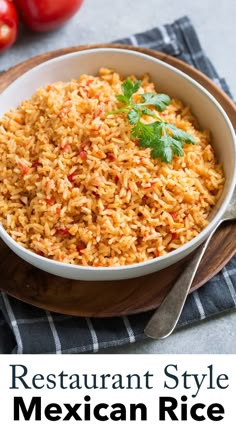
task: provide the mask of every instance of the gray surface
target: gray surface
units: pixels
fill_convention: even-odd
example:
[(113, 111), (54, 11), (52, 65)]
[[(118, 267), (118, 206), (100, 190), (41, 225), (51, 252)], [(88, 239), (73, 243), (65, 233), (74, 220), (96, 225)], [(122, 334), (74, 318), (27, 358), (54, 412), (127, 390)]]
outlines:
[[(85, 0), (81, 9), (73, 19), (62, 28), (51, 33), (43, 34), (37, 34), (22, 30), (16, 45), (0, 56), (0, 69), (6, 69), (32, 56), (57, 48), (90, 43), (106, 42), (140, 32), (164, 23), (171, 22), (183, 15), (188, 15), (195, 26), (203, 46), (220, 74), (226, 78), (235, 97), (236, 94), (236, 58), (235, 54), (236, 28), (235, 24), (236, 14), (236, 0), (201, 0), (197, 1), (191, 0), (133, 0)], [(177, 332), (164, 341), (148, 341), (106, 351), (103, 353), (236, 353), (236, 312), (232, 312), (211, 320), (202, 322), (194, 326)]]

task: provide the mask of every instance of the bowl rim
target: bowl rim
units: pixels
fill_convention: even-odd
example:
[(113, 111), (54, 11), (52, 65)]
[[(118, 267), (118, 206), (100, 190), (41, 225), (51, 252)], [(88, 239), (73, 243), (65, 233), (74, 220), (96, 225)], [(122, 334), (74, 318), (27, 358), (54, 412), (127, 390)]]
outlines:
[[(107, 271), (105, 272), (117, 271), (115, 272), (134, 269), (147, 266), (153, 263), (160, 263), (164, 261), (168, 258), (174, 257), (189, 250), (197, 244), (200, 244), (210, 233), (223, 215), (232, 197), (236, 183), (236, 164), (225, 199), (215, 215), (207, 226), (191, 240), (178, 248), (162, 256), (132, 264), (116, 266), (101, 266), (97, 267), (71, 264), (58, 261), (46, 257), (40, 256), (36, 253), (24, 247), (12, 238), (0, 223), (0, 236), (2, 240), (7, 239), (8, 244), (12, 244), (15, 250), (19, 250), (24, 256), (27, 255), (33, 259), (42, 263), (47, 263), (54, 266), (73, 270), (94, 272)], [(80, 57), (86, 55), (92, 55), (97, 52), (115, 52), (119, 53), (147, 59), (154, 63), (159, 64), (179, 75), (185, 79), (207, 97), (216, 107), (224, 119), (228, 127), (234, 147), (234, 162), (236, 162), (236, 139), (234, 129), (228, 115), (214, 96), (201, 84), (184, 72), (164, 61), (147, 54), (140, 51), (130, 50), (127, 48), (116, 47), (116, 44), (110, 44), (110, 46), (101, 47), (92, 45), (80, 51), (72, 52), (60, 55), (42, 62), (25, 72), (6, 87), (1, 94), (3, 95), (9, 88), (18, 84), (22, 78), (25, 78), (36, 70), (42, 69), (49, 64), (62, 62), (68, 58), (75, 57)], [(131, 46), (131, 48), (136, 48)], [(165, 56), (172, 57), (167, 55)]]

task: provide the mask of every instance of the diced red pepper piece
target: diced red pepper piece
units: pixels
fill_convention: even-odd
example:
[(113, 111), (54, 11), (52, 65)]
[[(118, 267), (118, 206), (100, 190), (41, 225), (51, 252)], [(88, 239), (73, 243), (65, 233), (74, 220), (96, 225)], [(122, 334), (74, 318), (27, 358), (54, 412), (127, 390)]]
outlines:
[(22, 167), (22, 169), (21, 169), (23, 174), (27, 174), (29, 169), (28, 167)]
[(28, 167), (21, 164), (19, 164), (19, 169), (20, 167), (21, 172), (23, 175), (27, 174), (27, 173), (29, 169)]
[(79, 153), (80, 158), (85, 161), (87, 158), (87, 152), (85, 150), (81, 150)]
[(81, 241), (79, 242), (78, 243), (76, 247), (77, 252), (80, 254), (82, 252), (80, 251), (86, 248), (86, 247), (85, 243)]
[(36, 252), (37, 255), (44, 257), (45, 256), (43, 252), (39, 250), (39, 251)]
[(172, 240), (175, 240), (177, 237), (177, 233), (175, 232), (173, 233), (172, 234)]
[(32, 164), (32, 168), (36, 168), (42, 164), (37, 160), (38, 161), (34, 161)]
[(160, 256), (160, 253), (158, 249), (156, 249), (155, 252), (155, 256), (158, 257)]
[(60, 148), (62, 149), (60, 150), (65, 151), (69, 148), (70, 144), (68, 143), (65, 144), (65, 145)]
[(60, 229), (56, 230), (55, 234), (57, 235), (58, 234), (64, 236), (64, 235), (68, 235), (69, 234), (69, 230), (66, 228), (62, 229)]
[(45, 199), (46, 203), (50, 205), (55, 203), (55, 198), (54, 197), (50, 197), (52, 198)]
[(177, 217), (176, 213), (172, 212), (170, 212), (170, 214), (173, 220), (176, 221), (177, 221)]
[(67, 179), (72, 183), (74, 179), (74, 176), (77, 174), (73, 173), (69, 175), (68, 174)]
[(119, 181), (119, 177), (117, 176), (115, 176), (115, 182), (117, 185)]
[(106, 155), (109, 161), (113, 162), (113, 160), (114, 162), (116, 158), (115, 158), (114, 154), (110, 153), (106, 153), (108, 154)]

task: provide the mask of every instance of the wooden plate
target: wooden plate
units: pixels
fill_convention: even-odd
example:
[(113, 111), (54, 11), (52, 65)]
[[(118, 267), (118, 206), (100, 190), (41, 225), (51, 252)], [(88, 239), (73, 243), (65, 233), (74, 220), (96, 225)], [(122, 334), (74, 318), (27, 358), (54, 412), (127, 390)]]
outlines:
[[(0, 240), (0, 263), (1, 289), (10, 295), (34, 306), (69, 315), (97, 317), (108, 317), (143, 312), (157, 307), (161, 302), (182, 270), (187, 259), (166, 269), (147, 276), (125, 281), (95, 282), (74, 281), (54, 276), (35, 268), (22, 260), (12, 252), (4, 243)], [(100, 47), (116, 47), (145, 53), (174, 66), (178, 68), (196, 80), (212, 93), (226, 111), (236, 129), (236, 113), (234, 104), (213, 82), (200, 72), (179, 60), (165, 54), (151, 50), (118, 44), (88, 45), (63, 49), (40, 55), (19, 64), (0, 76), (0, 92), (18, 77), (31, 68), (45, 61), (57, 56), (73, 52)], [(196, 277), (192, 286), (191, 291), (195, 290), (215, 275), (230, 259), (236, 251), (235, 239), (236, 235), (236, 224), (228, 223), (219, 228), (212, 240), (203, 259)]]

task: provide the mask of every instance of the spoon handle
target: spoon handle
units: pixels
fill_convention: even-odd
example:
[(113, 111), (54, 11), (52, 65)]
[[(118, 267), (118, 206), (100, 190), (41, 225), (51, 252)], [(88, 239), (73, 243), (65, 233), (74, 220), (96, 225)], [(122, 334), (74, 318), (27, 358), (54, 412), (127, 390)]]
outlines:
[(150, 320), (144, 330), (145, 335), (154, 339), (162, 339), (170, 335), (175, 328), (183, 308), (187, 296), (197, 270), (208, 245), (214, 233), (222, 221), (220, 221), (205, 241), (197, 250), (193, 257), (187, 265), (182, 273), (175, 283), (171, 290), (165, 298), (163, 302), (155, 312)]

